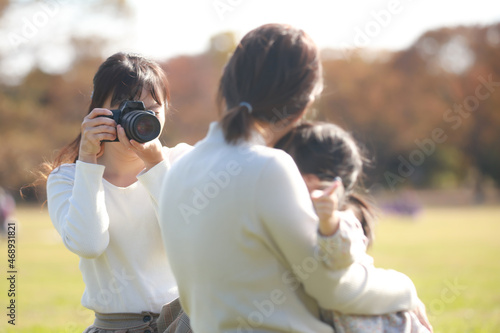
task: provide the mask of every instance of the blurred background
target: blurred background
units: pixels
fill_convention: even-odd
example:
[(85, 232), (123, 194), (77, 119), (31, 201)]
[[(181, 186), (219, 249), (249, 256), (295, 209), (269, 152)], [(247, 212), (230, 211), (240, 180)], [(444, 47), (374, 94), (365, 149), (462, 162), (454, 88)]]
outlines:
[[(41, 298), (38, 304), (29, 296), (19, 307), (26, 315), (19, 320), (18, 332), (78, 332), (93, 320), (78, 304), (83, 289), (77, 266), (77, 258), (62, 246), (41, 204), (45, 200), (43, 189), (37, 193), (28, 187), (20, 197), (20, 188), (36, 179), (37, 166), (45, 160), (51, 160), (59, 149), (76, 137), (90, 101), (93, 75), (103, 60), (117, 51), (137, 52), (158, 60), (167, 73), (170, 83), (172, 103), (162, 141), (169, 146), (182, 142), (193, 144), (205, 136), (210, 122), (219, 119), (214, 97), (222, 68), (242, 35), (261, 24), (275, 22), (291, 24), (306, 30), (322, 49), (325, 90), (307, 117), (337, 123), (349, 130), (365, 149), (370, 160), (365, 185), (380, 208), (381, 222), (373, 255), (377, 263), (409, 273), (421, 291), (439, 332), (492, 332), (500, 330), (500, 290), (496, 284), (500, 277), (498, 236), (500, 215), (500, 5), (494, 0), (463, 1), (399, 0), (354, 1), (216, 0), (177, 1), (129, 0), (0, 0), (0, 183), (4, 214), (15, 216), (19, 222), (22, 259), (24, 263), (25, 288)], [(451, 302), (444, 302), (442, 295), (454, 283), (467, 285)], [(41, 291), (40, 280), (52, 287)], [(413, 259), (422, 264), (415, 268)], [(11, 197), (17, 204), (17, 215), (13, 203)]]
[[(337, 123), (349, 129), (366, 149), (373, 163), (367, 170), (367, 186), (373, 193), (409, 189), (453, 190), (439, 200), (486, 202), (500, 199), (494, 191), (500, 183), (500, 84), (500, 6), (493, 1), (467, 3), (397, 0), (338, 3), (330, 1), (311, 1), (306, 4), (281, 1), (158, 1), (110, 0), (72, 1), (68, 0), (24, 1), (1, 0), (0, 35), (4, 41), (0, 47), (0, 137), (3, 143), (0, 148), (0, 184), (19, 199), (19, 188), (33, 180), (32, 170), (78, 134), (80, 124), (87, 111), (92, 89), (92, 77), (103, 59), (118, 51), (138, 52), (158, 60), (166, 70), (171, 84), (173, 108), (162, 140), (169, 146), (181, 141), (193, 144), (204, 137), (209, 123), (217, 119), (215, 93), (222, 68), (241, 36), (256, 26), (268, 22), (287, 22), (302, 28), (311, 35), (322, 49), (326, 90), (308, 117)], [(37, 200), (33, 194), (26, 193), (28, 201)], [(430, 192), (423, 199), (437, 200)]]

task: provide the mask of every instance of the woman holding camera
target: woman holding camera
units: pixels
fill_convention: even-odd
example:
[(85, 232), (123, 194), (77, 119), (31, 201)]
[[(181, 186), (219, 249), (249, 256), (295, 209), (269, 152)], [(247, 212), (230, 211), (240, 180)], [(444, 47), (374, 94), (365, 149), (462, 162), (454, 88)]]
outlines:
[[(173, 148), (162, 147), (158, 138), (142, 143), (129, 139), (134, 130), (139, 137), (152, 127), (159, 126), (163, 128), (170, 98), (167, 79), (163, 71), (157, 63), (137, 55), (117, 53), (106, 60), (100, 67), (94, 77), (94, 88), (88, 114), (82, 122), (80, 135), (71, 143), (62, 149), (52, 165), (48, 165), (50, 173), (47, 180), (48, 209), (52, 221), (67, 248), (80, 257), (80, 268), (86, 288), (82, 298), (82, 304), (95, 312), (95, 323), (84, 331), (89, 333), (120, 332), (157, 332), (156, 321), (162, 305), (169, 303), (177, 309), (177, 287), (165, 254), (157, 218), (157, 202), (159, 194), (158, 177), (163, 177), (173, 162), (192, 147), (182, 143)], [(138, 115), (145, 116), (146, 122), (128, 125), (128, 137), (124, 128), (124, 120), (117, 124), (126, 111), (117, 109), (121, 106), (138, 106), (134, 103), (122, 104), (126, 100), (140, 100), (151, 113), (140, 111)]]

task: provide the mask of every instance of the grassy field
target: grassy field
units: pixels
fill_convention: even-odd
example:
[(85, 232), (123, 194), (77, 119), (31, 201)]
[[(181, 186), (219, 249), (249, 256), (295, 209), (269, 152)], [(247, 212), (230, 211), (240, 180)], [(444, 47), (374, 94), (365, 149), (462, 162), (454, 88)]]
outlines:
[[(500, 207), (463, 207), (459, 208), (429, 208), (417, 219), (389, 216), (383, 217), (377, 229), (377, 239), (372, 253), (377, 266), (399, 270), (410, 276), (416, 284), (420, 296), (426, 305), (436, 332), (448, 333), (459, 332), (500, 332), (500, 232)], [(66, 250), (52, 226), (45, 210), (38, 208), (20, 208), (18, 214), (16, 268), (18, 272), (16, 278), (16, 326), (7, 325), (8, 284), (7, 277), (7, 248), (4, 240), (0, 241), (0, 248), (3, 274), (0, 280), (0, 298), (2, 311), (0, 332), (62, 332), (66, 333), (81, 332), (93, 321), (93, 314), (80, 305), (83, 284), (78, 268), (78, 257)]]

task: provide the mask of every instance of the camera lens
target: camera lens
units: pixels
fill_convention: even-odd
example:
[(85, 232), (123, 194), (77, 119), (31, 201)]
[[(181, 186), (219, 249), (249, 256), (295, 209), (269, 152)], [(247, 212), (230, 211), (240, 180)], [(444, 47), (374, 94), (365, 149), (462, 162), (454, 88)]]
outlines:
[(142, 111), (131, 111), (123, 116), (121, 123), (122, 127), (123, 127), (128, 138), (136, 141), (142, 143), (150, 141), (154, 139), (159, 135), (161, 130), (161, 126), (159, 121), (157, 117), (148, 112)]
[(141, 117), (137, 120), (136, 125), (136, 130), (138, 135), (142, 137), (144, 137), (148, 135), (154, 131), (155, 129), (155, 125), (156, 123), (151, 118), (147, 117)]

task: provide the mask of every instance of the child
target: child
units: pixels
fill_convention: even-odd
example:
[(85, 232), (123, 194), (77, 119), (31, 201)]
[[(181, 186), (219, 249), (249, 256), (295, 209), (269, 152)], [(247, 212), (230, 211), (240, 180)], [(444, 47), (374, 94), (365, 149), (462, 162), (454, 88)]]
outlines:
[[(297, 127), (279, 141), (275, 147), (282, 149), (289, 153), (295, 161), (313, 198), (318, 215), (327, 213), (332, 214), (332, 210), (318, 204), (318, 199), (326, 188), (336, 187), (338, 210), (343, 214), (353, 213), (361, 223), (357, 223), (356, 219), (342, 219), (338, 227), (345, 235), (347, 242), (339, 251), (345, 251), (345, 261), (339, 260), (330, 263), (331, 268), (344, 269), (352, 256), (355, 261), (367, 266), (373, 266), (373, 259), (366, 254), (366, 250), (373, 240), (373, 225), (374, 215), (370, 206), (359, 196), (354, 192), (357, 182), (361, 175), (364, 159), (358, 147), (350, 134), (334, 124), (324, 123), (304, 123)], [(376, 316), (349, 315), (330, 310), (322, 309), (321, 314), (322, 320), (332, 326), (337, 333), (385, 332), (424, 333), (432, 330), (426, 318), (419, 311), (413, 312), (408, 311)]]

